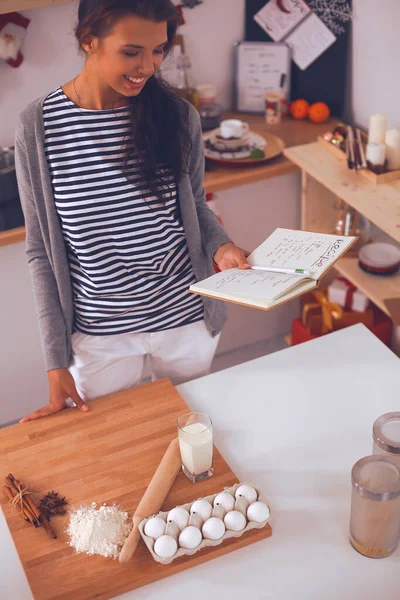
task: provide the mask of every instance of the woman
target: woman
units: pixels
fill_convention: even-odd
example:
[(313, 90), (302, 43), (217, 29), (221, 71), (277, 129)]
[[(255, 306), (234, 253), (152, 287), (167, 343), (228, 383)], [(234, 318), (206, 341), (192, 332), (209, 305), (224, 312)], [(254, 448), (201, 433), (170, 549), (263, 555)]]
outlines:
[(233, 267), (248, 268), (245, 252), (232, 243), (205, 202), (203, 186), (204, 159), (199, 118), (194, 108), (174, 95), (160, 77), (159, 69), (176, 33), (177, 13), (171, 0), (80, 0), (76, 38), (86, 58), (82, 72), (71, 81), (30, 105), (22, 114), (16, 136), (16, 159), (18, 182), (26, 223), (28, 256), (49, 384), (49, 404), (21, 420), (26, 422), (64, 409), (69, 398), (83, 411), (89, 410), (86, 401), (140, 384), (146, 355), (150, 359), (153, 379), (169, 376), (175, 384), (208, 373), (226, 316), (223, 304), (188, 293), (189, 285), (212, 274), (214, 262), (221, 270)]

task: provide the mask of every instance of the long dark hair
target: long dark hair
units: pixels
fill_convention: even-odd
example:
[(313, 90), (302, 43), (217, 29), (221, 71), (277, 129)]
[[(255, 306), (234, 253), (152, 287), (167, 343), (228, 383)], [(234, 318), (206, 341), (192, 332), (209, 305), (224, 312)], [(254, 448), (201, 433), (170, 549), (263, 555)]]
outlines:
[[(162, 190), (166, 188), (160, 164), (164, 164), (172, 170), (175, 180), (179, 182), (182, 172), (188, 171), (188, 160), (191, 148), (191, 141), (188, 129), (187, 107), (170, 86), (162, 78), (158, 71), (148, 81), (145, 87), (138, 96), (129, 98), (129, 104), (131, 113), (132, 137), (136, 151), (142, 160), (144, 167), (144, 175), (148, 189), (160, 200), (163, 195)], [(165, 53), (170, 52), (179, 21), (178, 12), (171, 0), (80, 0), (78, 15), (78, 22), (75, 32), (80, 48), (90, 35), (100, 38), (106, 37), (120, 18), (132, 14), (140, 18), (167, 23), (168, 44)]]

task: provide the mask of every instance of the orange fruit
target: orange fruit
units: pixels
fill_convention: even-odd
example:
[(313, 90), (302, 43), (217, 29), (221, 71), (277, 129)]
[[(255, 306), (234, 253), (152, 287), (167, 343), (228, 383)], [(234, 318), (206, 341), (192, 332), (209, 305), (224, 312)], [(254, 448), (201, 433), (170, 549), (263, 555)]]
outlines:
[(323, 102), (316, 102), (309, 107), (308, 116), (311, 121), (315, 123), (322, 123), (328, 120), (330, 114), (330, 110), (328, 106)]
[(297, 99), (291, 103), (290, 110), (290, 112), (293, 118), (299, 120), (304, 119), (308, 116), (309, 104), (306, 100), (302, 99)]

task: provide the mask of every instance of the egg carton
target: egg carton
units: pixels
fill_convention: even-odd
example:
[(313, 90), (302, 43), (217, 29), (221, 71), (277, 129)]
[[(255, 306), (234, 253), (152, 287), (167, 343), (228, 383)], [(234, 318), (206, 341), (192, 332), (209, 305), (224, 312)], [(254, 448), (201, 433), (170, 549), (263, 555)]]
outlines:
[[(259, 489), (251, 483), (246, 483), (256, 490), (258, 496), (258, 500), (266, 504), (270, 511), (269, 519), (261, 523), (253, 521), (248, 521), (246, 527), (241, 531), (226, 530), (224, 535), (219, 540), (211, 540), (203, 538), (199, 546), (194, 549), (185, 549), (179, 546), (175, 555), (170, 558), (162, 558), (154, 552), (154, 548), (155, 540), (144, 533), (144, 528), (147, 521), (156, 516), (160, 517), (167, 522), (167, 516), (170, 511), (162, 512), (142, 520), (139, 525), (139, 531), (154, 560), (159, 563), (166, 565), (183, 556), (191, 556), (205, 548), (212, 546), (218, 546), (226, 540), (233, 538), (238, 538), (248, 531), (254, 529), (261, 529), (267, 525), (271, 520), (271, 508), (269, 503)], [(216, 496), (221, 492), (194, 500), (191, 502), (181, 505), (184, 508), (190, 513), (190, 509), (193, 503), (197, 500), (207, 500), (212, 506)], [(235, 493), (239, 486), (247, 482), (243, 482), (234, 485), (223, 490), (235, 497)]]

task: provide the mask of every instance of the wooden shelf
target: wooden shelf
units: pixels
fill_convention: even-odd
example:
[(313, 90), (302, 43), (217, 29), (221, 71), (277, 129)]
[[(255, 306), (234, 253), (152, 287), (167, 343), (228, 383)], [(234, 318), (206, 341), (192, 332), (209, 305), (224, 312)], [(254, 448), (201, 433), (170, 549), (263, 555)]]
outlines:
[(397, 297), (400, 298), (400, 274), (389, 276), (383, 276), (368, 274), (359, 267), (357, 258), (342, 258), (334, 265), (339, 274), (346, 278), (362, 292), (385, 313), (390, 316), (389, 312), (384, 304), (384, 300)]
[(23, 241), (25, 240), (25, 227), (20, 227), (8, 231), (0, 232), (0, 247)]
[[(400, 182), (376, 185), (356, 172), (349, 170), (345, 162), (335, 156), (318, 142), (308, 144), (296, 147), (288, 148), (284, 151), (286, 157), (300, 167), (302, 171), (321, 184), (333, 194), (342, 199), (398, 242), (400, 242)], [(325, 202), (326, 198), (321, 198), (321, 202)]]
[(18, 11), (27, 10), (40, 7), (66, 3), (69, 2), (73, 2), (73, 0), (0, 0), (0, 14), (5, 14)]

